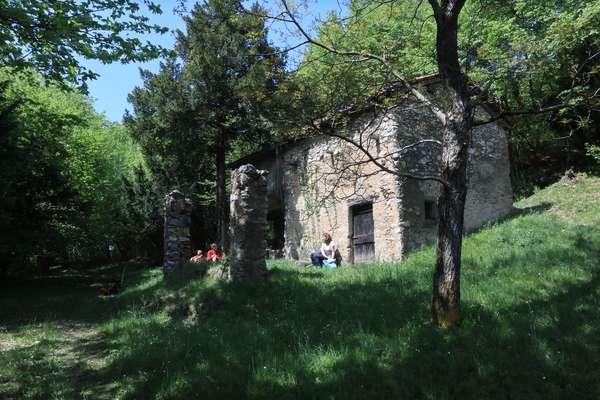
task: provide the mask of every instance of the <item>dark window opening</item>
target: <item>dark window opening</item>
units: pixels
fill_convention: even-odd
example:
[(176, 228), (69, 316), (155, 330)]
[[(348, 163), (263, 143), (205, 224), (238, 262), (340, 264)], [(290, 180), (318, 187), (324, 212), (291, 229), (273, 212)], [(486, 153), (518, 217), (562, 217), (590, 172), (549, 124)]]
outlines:
[(424, 204), (425, 214), (425, 220), (428, 221), (437, 221), (438, 219), (437, 209), (437, 205), (435, 201), (429, 200), (425, 200)]
[(267, 230), (266, 234), (267, 244), (270, 249), (279, 250), (284, 247), (284, 215), (283, 210), (271, 210), (267, 215)]
[(355, 215), (367, 213), (372, 213), (373, 205), (372, 203), (361, 203), (363, 204), (359, 204), (352, 206), (352, 213)]

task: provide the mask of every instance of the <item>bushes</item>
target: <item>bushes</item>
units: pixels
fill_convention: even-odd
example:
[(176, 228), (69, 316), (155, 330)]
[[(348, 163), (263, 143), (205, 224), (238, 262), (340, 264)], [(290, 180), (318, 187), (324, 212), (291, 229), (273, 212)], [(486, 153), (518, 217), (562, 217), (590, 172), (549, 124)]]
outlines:
[[(53, 254), (58, 256), (57, 263), (108, 259), (107, 245), (126, 235), (121, 210), (125, 208), (126, 200), (121, 187), (121, 176), (132, 179), (134, 166), (142, 162), (141, 153), (122, 126), (110, 123), (94, 111), (90, 100), (79, 93), (56, 86), (31, 73), (16, 74), (0, 69), (0, 170), (4, 172), (0, 177), (0, 255), (4, 262), (16, 266), (17, 271), (23, 272), (29, 256), (37, 254)], [(16, 268), (3, 267), (5, 273)]]

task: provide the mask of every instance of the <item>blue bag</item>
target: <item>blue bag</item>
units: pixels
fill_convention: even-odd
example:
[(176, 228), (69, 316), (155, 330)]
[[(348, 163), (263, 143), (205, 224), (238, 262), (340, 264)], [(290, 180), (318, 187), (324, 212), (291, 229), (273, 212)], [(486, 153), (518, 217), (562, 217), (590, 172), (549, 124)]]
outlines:
[(323, 261), (323, 267), (328, 268), (336, 268), (336, 263), (335, 259), (331, 260), (325, 259)]

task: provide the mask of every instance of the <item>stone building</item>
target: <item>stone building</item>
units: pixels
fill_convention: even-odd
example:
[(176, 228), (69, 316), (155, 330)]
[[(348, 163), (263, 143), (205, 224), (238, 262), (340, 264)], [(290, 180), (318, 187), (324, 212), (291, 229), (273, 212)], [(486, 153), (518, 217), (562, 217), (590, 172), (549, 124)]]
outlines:
[[(330, 232), (338, 248), (344, 264), (399, 260), (408, 252), (425, 244), (434, 242), (437, 232), (437, 201), (441, 184), (433, 180), (418, 180), (401, 177), (388, 171), (410, 172), (425, 177), (439, 175), (441, 151), (441, 125), (429, 110), (405, 98), (397, 101), (394, 107), (382, 113), (367, 111), (360, 113), (344, 128), (334, 129), (332, 133), (350, 138), (362, 147), (364, 151), (338, 137), (322, 135), (272, 146), (233, 163), (231, 167), (252, 162), (258, 169), (268, 170), (270, 239), (272, 247), (284, 247), (287, 258), (306, 260), (313, 250), (318, 249), (322, 232)], [(492, 123), (474, 128), (469, 158), (469, 188), (465, 212), (465, 230), (471, 231), (511, 213), (513, 199), (509, 171), (509, 159), (506, 132), (499, 123)], [(424, 82), (425, 90), (438, 95), (441, 89), (434, 77)], [(479, 117), (489, 116), (490, 110), (482, 107), (476, 111)]]

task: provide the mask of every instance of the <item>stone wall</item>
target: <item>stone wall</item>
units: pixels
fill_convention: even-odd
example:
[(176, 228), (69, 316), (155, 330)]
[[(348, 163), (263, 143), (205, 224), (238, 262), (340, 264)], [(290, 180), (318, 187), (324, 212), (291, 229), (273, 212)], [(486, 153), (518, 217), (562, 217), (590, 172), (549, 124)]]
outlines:
[[(498, 124), (489, 124), (473, 129), (471, 147), (469, 151), (468, 182), (468, 191), (465, 209), (465, 232), (473, 231), (488, 222), (493, 221), (510, 214), (513, 203), (507, 138), (504, 130)], [(422, 245), (434, 242), (437, 235), (437, 220), (426, 218), (426, 201), (434, 208), (434, 216), (441, 187), (438, 183), (430, 181), (402, 180), (402, 210), (404, 251), (409, 251)], [(427, 110), (406, 107), (397, 114), (397, 126), (398, 144), (400, 148), (423, 138), (428, 138), (441, 140), (442, 128), (437, 119)], [(425, 174), (439, 174), (441, 155), (441, 146), (437, 144), (425, 143), (404, 152), (398, 163), (398, 168), (407, 172)], [(478, 118), (490, 118), (484, 110), (478, 109)]]
[[(400, 260), (408, 251), (434, 241), (437, 233), (437, 200), (440, 190), (439, 184), (431, 181), (416, 181), (384, 172), (367, 160), (366, 156), (354, 147), (336, 138), (322, 136), (286, 145), (279, 150), (277, 157), (265, 158), (258, 164), (261, 169), (277, 170), (278, 176), (271, 176), (269, 188), (280, 188), (281, 194), (271, 194), (285, 213), (285, 247), (287, 258), (307, 260), (310, 253), (319, 247), (322, 231), (331, 233), (345, 263), (352, 263), (352, 206), (372, 202), (375, 243), (375, 261)], [(354, 140), (360, 142), (388, 168), (425, 175), (439, 175), (441, 145), (428, 143), (407, 147), (422, 139), (441, 139), (442, 129), (437, 119), (425, 108), (407, 102), (393, 114), (377, 118), (365, 117), (348, 128)], [(508, 215), (512, 209), (512, 195), (507, 140), (504, 130), (495, 123), (474, 129), (468, 174), (469, 188), (465, 213), (465, 229), (470, 232), (486, 223)], [(485, 111), (478, 110), (480, 117)]]
[(266, 232), (268, 204), (267, 200), (268, 196), (266, 171), (258, 170), (252, 165), (247, 164), (240, 167), (232, 172), (232, 192), (230, 198), (230, 235), (231, 239), (230, 254), (230, 266), (229, 279), (234, 281), (251, 279), (266, 274), (265, 250), (267, 246), (266, 239)]
[(169, 273), (183, 264), (188, 261), (191, 256), (191, 242), (190, 229), (192, 206), (191, 200), (185, 197), (181, 192), (174, 190), (168, 194), (165, 198), (164, 235), (164, 261), (163, 265), (165, 273)]
[[(351, 145), (330, 137), (319, 137), (287, 149), (282, 154), (285, 220), (285, 244), (287, 257), (306, 260), (310, 253), (320, 247), (322, 233), (327, 232), (331, 234), (342, 257), (342, 263), (352, 263), (352, 206), (371, 202), (373, 208), (375, 247), (375, 260), (397, 259), (401, 257), (400, 218), (398, 207), (399, 187), (396, 176), (380, 171), (378, 167), (368, 162), (366, 155), (359, 152)], [(375, 154), (385, 154), (395, 145), (394, 121), (389, 118), (380, 118), (375, 122), (368, 120), (357, 122), (355, 139), (362, 142), (366, 150)], [(393, 167), (393, 162), (389, 160), (389, 166)]]

